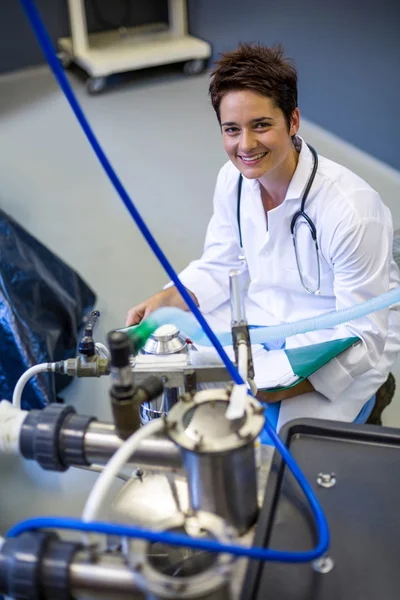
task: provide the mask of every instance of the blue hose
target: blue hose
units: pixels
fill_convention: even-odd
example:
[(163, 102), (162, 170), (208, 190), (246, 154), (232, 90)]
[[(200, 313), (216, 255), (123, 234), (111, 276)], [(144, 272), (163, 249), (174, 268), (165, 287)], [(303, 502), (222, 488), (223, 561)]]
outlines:
[(188, 537), (190, 536), (168, 532), (150, 531), (140, 527), (102, 522), (84, 522), (78, 519), (53, 517), (36, 517), (20, 522), (9, 530), (7, 534), (8, 539), (29, 531), (40, 529), (56, 529), (73, 530), (147, 540), (152, 543), (159, 542), (174, 546), (181, 546), (214, 553), (224, 553), (256, 560), (304, 563), (319, 557), (321, 553), (317, 549), (307, 552), (295, 552), (291, 553), (280, 551), (268, 550), (256, 547), (250, 548), (239, 545), (223, 544), (209, 539)]
[[(194, 302), (144, 222), (118, 177), (101, 147), (84, 114), (75, 96), (67, 78), (59, 62), (47, 32), (42, 22), (33, 0), (20, 0), (38, 41), (55, 76), (86, 136), (96, 155), (127, 209), (154, 253), (177, 288), (188, 306), (193, 313), (220, 356), (233, 380), (239, 384), (244, 383), (235, 366), (230, 360), (220, 343)], [(270, 559), (288, 562), (308, 562), (324, 554), (329, 546), (329, 529), (323, 512), (311, 487), (295, 461), (274, 430), (266, 419), (266, 429), (307, 498), (316, 521), (319, 537), (318, 544), (314, 550), (301, 553), (280, 552), (276, 553), (269, 550), (262, 550), (263, 556), (262, 560), (267, 560), (266, 556), (275, 556)], [(53, 519), (53, 527), (62, 527), (62, 523), (67, 523), (62, 519)], [(155, 539), (160, 540), (160, 533), (146, 532)], [(205, 543), (200, 540), (193, 540), (193, 544)], [(35, 522), (44, 525), (45, 519), (39, 520)], [(241, 552), (246, 553), (250, 550), (246, 548), (241, 548)], [(91, 524), (84, 525), (78, 521), (80, 527), (86, 526), (90, 528)], [(112, 528), (112, 523), (106, 525)], [(22, 522), (19, 527), (24, 527)], [(16, 531), (17, 526), (11, 531)]]
[(97, 157), (128, 211), (155, 255), (179, 291), (186, 303), (197, 319), (202, 328), (218, 352), (233, 380), (237, 380), (237, 372), (229, 358), (188, 292), (180, 280), (172, 266), (164, 254), (142, 218), (122, 184), (106, 155), (99, 143), (82, 110), (56, 55), (50, 39), (36, 8), (33, 0), (20, 0), (50, 67)]

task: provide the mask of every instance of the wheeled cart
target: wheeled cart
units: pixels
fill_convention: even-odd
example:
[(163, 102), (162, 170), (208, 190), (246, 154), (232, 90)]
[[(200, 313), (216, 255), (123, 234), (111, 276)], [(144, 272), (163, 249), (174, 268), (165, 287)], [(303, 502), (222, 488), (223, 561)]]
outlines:
[(106, 86), (108, 75), (178, 62), (184, 62), (184, 72), (189, 75), (201, 73), (204, 69), (211, 54), (211, 46), (206, 42), (187, 34), (187, 11), (186, 0), (168, 0), (169, 23), (153, 23), (149, 25), (131, 27), (92, 34), (88, 34), (84, 0), (68, 0), (71, 31), (71, 37), (61, 38), (58, 42), (60, 52), (59, 56), (65, 68), (74, 62), (90, 75), (87, 82), (88, 93), (100, 93)]

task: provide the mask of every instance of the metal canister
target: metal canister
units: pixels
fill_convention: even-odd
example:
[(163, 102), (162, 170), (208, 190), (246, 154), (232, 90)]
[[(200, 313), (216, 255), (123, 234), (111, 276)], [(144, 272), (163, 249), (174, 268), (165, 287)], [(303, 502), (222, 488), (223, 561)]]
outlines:
[(254, 398), (247, 396), (243, 418), (230, 421), (226, 416), (231, 391), (224, 389), (211, 389), (197, 392), (193, 398), (176, 405), (167, 417), (166, 424), (168, 435), (181, 449), (184, 465), (187, 472), (191, 505), (194, 510), (203, 510), (220, 516), (241, 534), (246, 532), (254, 523), (258, 514), (257, 491), (257, 476), (254, 443), (264, 425), (264, 409)]
[[(150, 336), (141, 352), (148, 355), (169, 356), (175, 354), (188, 354), (189, 351), (187, 342), (175, 325), (166, 324), (160, 327)], [(168, 387), (166, 384), (163, 394), (151, 401), (143, 403), (140, 408), (140, 414), (141, 422), (145, 424), (154, 419), (166, 415), (177, 402), (180, 395), (185, 391), (175, 387)]]

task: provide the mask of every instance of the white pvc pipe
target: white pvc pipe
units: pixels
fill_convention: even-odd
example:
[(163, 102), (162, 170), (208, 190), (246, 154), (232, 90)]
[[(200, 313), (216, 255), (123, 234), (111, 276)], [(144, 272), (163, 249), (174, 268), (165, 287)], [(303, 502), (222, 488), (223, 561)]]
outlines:
[(22, 425), (28, 413), (25, 411), (20, 410), (15, 407), (7, 400), (0, 401), (0, 454), (20, 455), (19, 441)]

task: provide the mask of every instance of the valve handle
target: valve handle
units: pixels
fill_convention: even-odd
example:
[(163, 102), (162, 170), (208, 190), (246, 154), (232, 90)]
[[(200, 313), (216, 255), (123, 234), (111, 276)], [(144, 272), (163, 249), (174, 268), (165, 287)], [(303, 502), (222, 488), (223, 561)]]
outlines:
[(91, 357), (95, 355), (95, 345), (93, 335), (94, 328), (100, 316), (100, 312), (97, 310), (93, 310), (85, 326), (84, 334), (79, 344), (79, 353), (87, 357)]

